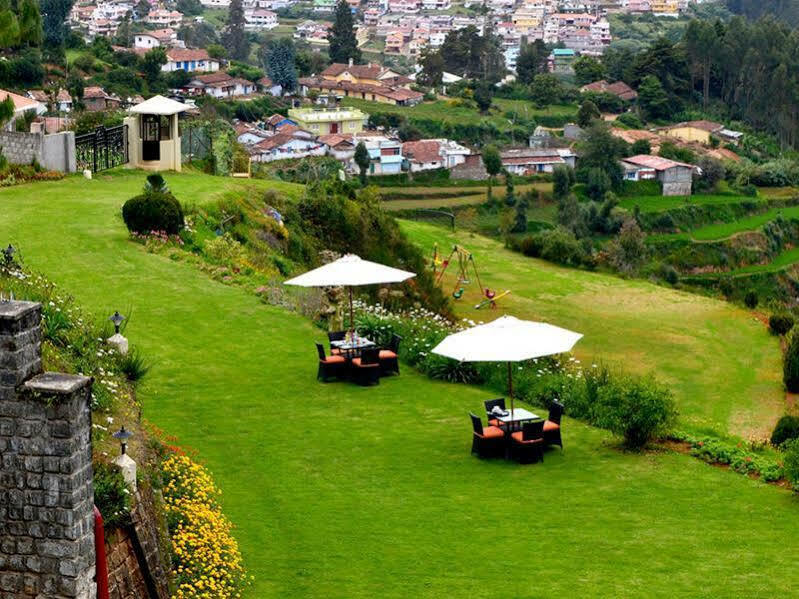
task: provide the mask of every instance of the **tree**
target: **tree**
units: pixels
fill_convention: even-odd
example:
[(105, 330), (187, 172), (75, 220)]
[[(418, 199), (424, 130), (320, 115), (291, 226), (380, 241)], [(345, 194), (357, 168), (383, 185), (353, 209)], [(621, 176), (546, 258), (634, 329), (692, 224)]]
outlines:
[(203, 6), (199, 0), (177, 0), (176, 7), (177, 10), (187, 16), (197, 16), (202, 14), (203, 10)]
[(439, 51), (433, 51), (426, 47), (422, 52), (420, 57), (419, 64), (421, 68), (418, 78), (419, 83), (427, 87), (436, 88), (442, 84), (444, 69), (444, 61)]
[(242, 4), (242, 0), (231, 0), (226, 28), (223, 35), (224, 45), (227, 49), (231, 59), (244, 61), (249, 57), (250, 49), (250, 44), (248, 36), (245, 30), (245, 18)]
[(692, 68), (692, 74), (700, 73), (703, 83), (703, 107), (707, 108), (710, 95), (711, 65), (719, 49), (719, 40), (716, 29), (712, 23), (708, 21), (692, 20), (687, 27), (682, 40), (687, 56)]
[(559, 200), (566, 197), (569, 193), (571, 188), (571, 183), (569, 173), (569, 167), (562, 165), (556, 167), (553, 172), (553, 194), (556, 200)]
[(540, 107), (545, 107), (560, 101), (563, 95), (563, 87), (558, 77), (553, 74), (543, 73), (535, 76), (530, 88), (530, 94), (533, 101)]
[(474, 99), (481, 113), (485, 113), (490, 109), (492, 102), (492, 90), (491, 85), (485, 82), (480, 83), (474, 91)]
[(593, 125), (584, 132), (579, 147), (581, 154), (579, 166), (578, 179), (587, 184), (588, 171), (592, 168), (599, 168), (607, 174), (614, 188), (619, 188), (623, 180), (623, 170), (619, 162), (622, 157), (627, 155), (628, 146), (623, 140), (612, 135), (607, 124), (601, 121), (594, 121)]
[(132, 36), (130, 11), (121, 20), (114, 38), (115, 44), (124, 47), (130, 47)]
[[(223, 58), (226, 54), (224, 47), (218, 44), (219, 38), (217, 31), (210, 23), (204, 22), (195, 22), (190, 25), (181, 27), (178, 32), (178, 37), (185, 42), (187, 47), (206, 48), (212, 58)], [(222, 49), (220, 54), (216, 56), (211, 54), (211, 46), (216, 46)]]
[(524, 85), (530, 85), (536, 75), (543, 72), (549, 52), (542, 40), (539, 39), (531, 44), (526, 41), (522, 43), (518, 57), (516, 66), (517, 80)]
[(643, 78), (638, 90), (638, 102), (647, 119), (667, 119), (671, 116), (673, 109), (672, 105), (661, 83), (655, 76), (650, 75)]
[(499, 81), (505, 73), (504, 59), (499, 38), (493, 34), (493, 30), (489, 24), (482, 36), (474, 25), (470, 25), (462, 29), (449, 31), (440, 49), (440, 53), (444, 63), (444, 70), (471, 79), (475, 79), (493, 84)]
[(648, 251), (645, 241), (646, 236), (642, 231), (635, 219), (629, 218), (622, 226), (618, 236), (608, 246), (609, 261), (620, 272), (632, 275), (636, 274), (639, 268), (646, 262)]
[(516, 203), (515, 220), (512, 232), (515, 233), (523, 233), (527, 231), (528, 227), (528, 222), (527, 213), (530, 203), (530, 199), (532, 195), (532, 192), (528, 192), (521, 197)]
[(604, 65), (593, 57), (586, 56), (582, 56), (573, 63), (573, 67), (577, 84), (582, 86), (590, 83), (604, 79), (606, 75)]
[(585, 100), (580, 107), (577, 114), (577, 119), (578, 125), (582, 128), (588, 128), (593, 121), (601, 118), (601, 113), (595, 104), (589, 100)]
[(590, 199), (597, 202), (603, 200), (606, 193), (611, 189), (611, 180), (602, 168), (593, 167), (588, 172), (586, 184), (586, 193)]
[(516, 202), (515, 192), (512, 173), (511, 174), (506, 171), (505, 176), (505, 184), (506, 188), (505, 203), (508, 206), (514, 206)]
[(639, 139), (634, 142), (631, 146), (631, 155), (638, 155), (651, 154), (651, 145), (649, 141), (645, 139)]
[(371, 159), (367, 149), (363, 141), (360, 141), (355, 148), (354, 160), (359, 169), (360, 177), (362, 183), (365, 184), (367, 180), (367, 173), (371, 163)]
[(7, 95), (5, 99), (0, 103), (0, 128), (4, 127), (7, 124), (14, 118), (15, 112), (15, 107), (12, 97)]
[(75, 104), (82, 104), (84, 92), (84, 81), (81, 76), (74, 72), (71, 71), (66, 81), (66, 88)]
[(141, 69), (150, 87), (157, 86), (162, 74), (161, 67), (168, 62), (165, 50), (160, 47), (150, 49), (141, 60)]
[(269, 77), (276, 85), (280, 85), (284, 92), (292, 92), (296, 87), (298, 81), (295, 60), (295, 47), (292, 38), (282, 38), (278, 40), (269, 40), (262, 49), (262, 63)]
[(41, 13), (43, 32), (43, 42), (45, 46), (51, 49), (62, 49), (68, 28), (67, 25), (68, 17), (73, 4), (73, 0), (40, 0), (39, 9)]
[(18, 16), (17, 21), (19, 29), (19, 39), (20, 45), (36, 46), (40, 45), (42, 38), (42, 21), (38, 5), (34, 0), (18, 0), (17, 5)]
[(492, 202), (492, 188), (494, 177), (500, 173), (502, 169), (502, 162), (500, 154), (497, 148), (492, 145), (484, 147), (482, 154), (483, 163), (489, 176), (487, 191), (487, 201)]
[(149, 0), (138, 0), (135, 5), (133, 10), (134, 14), (135, 20), (140, 21), (144, 20), (152, 9), (152, 5), (150, 4)]
[(213, 43), (206, 46), (206, 50), (210, 58), (218, 60), (224, 59), (226, 55), (226, 49), (220, 44)]
[(305, 77), (319, 73), (325, 69), (329, 63), (328, 56), (322, 53), (308, 50), (297, 51), (295, 58), (295, 63), (300, 77)]
[(355, 63), (361, 62), (361, 52), (358, 46), (355, 34), (353, 18), (349, 4), (344, 0), (339, 0), (335, 8), (334, 23), (328, 38), (329, 42), (329, 54), (330, 58), (333, 63), (347, 63), (351, 60)]

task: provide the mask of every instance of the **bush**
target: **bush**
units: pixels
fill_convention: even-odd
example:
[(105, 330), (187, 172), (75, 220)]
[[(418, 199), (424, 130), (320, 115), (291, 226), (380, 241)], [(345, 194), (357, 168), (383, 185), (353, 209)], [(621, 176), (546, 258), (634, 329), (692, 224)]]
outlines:
[(746, 306), (750, 309), (755, 309), (759, 303), (759, 299), (757, 293), (753, 290), (749, 290), (746, 294), (744, 298), (744, 302)]
[(794, 331), (789, 337), (788, 344), (785, 351), (783, 367), (783, 379), (786, 389), (792, 393), (799, 393), (799, 335)]
[(789, 441), (799, 438), (799, 416), (789, 415), (785, 415), (780, 418), (771, 435), (771, 443), (775, 446), (780, 446)]
[(769, 321), (769, 328), (773, 334), (782, 336), (788, 333), (794, 327), (794, 318), (789, 314), (775, 314), (770, 316)]
[(640, 449), (656, 438), (668, 432), (676, 419), (677, 412), (671, 391), (659, 385), (652, 379), (620, 378), (600, 388), (598, 392), (598, 401), (594, 408), (595, 421), (600, 427), (605, 428), (624, 438), (624, 445), (632, 449)]
[(631, 112), (625, 112), (617, 117), (616, 122), (624, 125), (634, 129), (641, 129), (644, 127), (644, 123), (641, 120), (635, 113)]
[(795, 491), (799, 489), (799, 439), (795, 439), (788, 442), (784, 447), (785, 454), (783, 467), (785, 475), (792, 485)]
[(128, 353), (119, 357), (118, 362), (120, 372), (131, 382), (136, 382), (141, 380), (150, 371), (150, 366), (140, 351), (136, 348), (132, 348)]
[(183, 211), (179, 203), (170, 192), (149, 191), (130, 199), (124, 204), (122, 212), (123, 219), (129, 231), (144, 234), (154, 231), (163, 231), (170, 235), (179, 233), (184, 225)]
[(93, 467), (94, 501), (103, 518), (105, 528), (115, 528), (127, 524), (130, 514), (130, 495), (120, 470), (117, 466), (103, 462), (94, 462)]

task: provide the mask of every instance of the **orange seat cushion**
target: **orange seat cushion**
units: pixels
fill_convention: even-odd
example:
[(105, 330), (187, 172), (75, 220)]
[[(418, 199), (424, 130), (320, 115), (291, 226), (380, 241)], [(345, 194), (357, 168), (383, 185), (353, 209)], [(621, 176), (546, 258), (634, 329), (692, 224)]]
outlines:
[(495, 427), (500, 427), (504, 424), (500, 421), (495, 419), (489, 419), (488, 422), (489, 425)]
[(512, 433), (513, 441), (525, 444), (532, 444), (536, 443), (543, 442), (543, 438), (536, 439), (532, 440), (524, 440), (522, 431)]
[(546, 420), (544, 424), (543, 431), (546, 432), (554, 430), (558, 430), (560, 427), (560, 425), (554, 422), (547, 420)]
[(346, 361), (344, 357), (336, 355), (330, 355), (332, 356), (328, 356), (325, 360), (320, 360), (320, 362), (331, 364), (336, 363), (343, 363)]
[(500, 428), (493, 426), (483, 427), (483, 431), (482, 438), (499, 438), (504, 436), (504, 432)]
[(395, 359), (397, 358), (397, 354), (395, 352), (388, 350), (381, 350), (379, 353), (379, 358), (382, 359)]
[(341, 350), (338, 348), (331, 348), (330, 353), (333, 355), (337, 355), (341, 354)]
[(362, 361), (360, 357), (356, 358), (355, 357), (352, 361), (353, 365), (366, 368), (367, 367), (376, 367), (380, 365), (378, 364), (362, 364)]

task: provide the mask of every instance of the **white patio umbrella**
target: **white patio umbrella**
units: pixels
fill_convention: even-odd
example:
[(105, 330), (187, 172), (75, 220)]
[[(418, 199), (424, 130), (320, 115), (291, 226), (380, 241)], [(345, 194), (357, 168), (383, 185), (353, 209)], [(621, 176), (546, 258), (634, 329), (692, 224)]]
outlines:
[(284, 284), (306, 287), (321, 287), (346, 286), (349, 290), (350, 318), (350, 330), (353, 330), (353, 297), (352, 286), (358, 286), (402, 282), (417, 275), (413, 273), (362, 259), (358, 255), (350, 254), (284, 282)]
[(514, 410), (511, 363), (562, 353), (569, 352), (583, 335), (546, 323), (521, 320), (511, 316), (503, 316), (489, 323), (481, 325), (450, 335), (442, 341), (431, 352), (463, 362), (507, 362), (508, 372), (508, 390), (511, 401), (511, 410)]

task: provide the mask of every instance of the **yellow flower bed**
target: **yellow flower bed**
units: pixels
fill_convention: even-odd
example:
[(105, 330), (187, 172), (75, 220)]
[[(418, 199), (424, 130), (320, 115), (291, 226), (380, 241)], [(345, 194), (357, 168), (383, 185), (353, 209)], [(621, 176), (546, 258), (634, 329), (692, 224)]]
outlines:
[(161, 463), (165, 480), (164, 495), (172, 540), (173, 560), (173, 576), (177, 586), (174, 596), (180, 599), (225, 599), (238, 597), (247, 580), (237, 543), (232, 534), (232, 524), (223, 514), (217, 500), (220, 493), (207, 470), (184, 455), (174, 454)]

